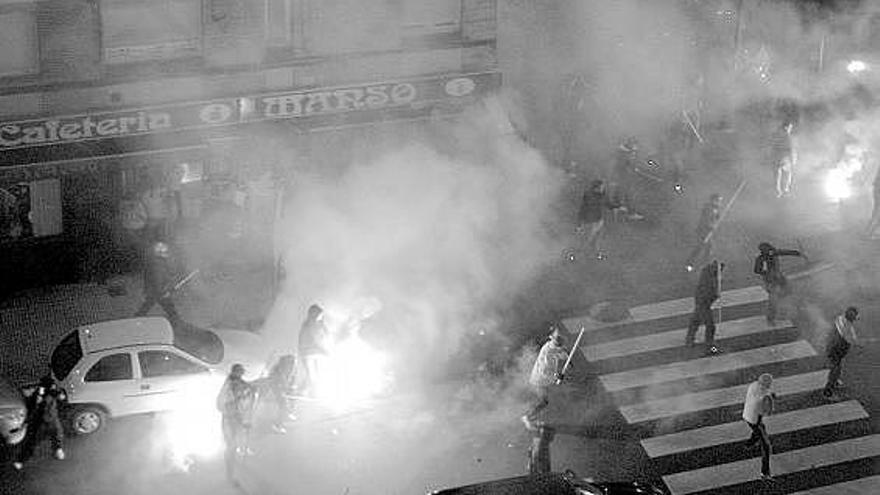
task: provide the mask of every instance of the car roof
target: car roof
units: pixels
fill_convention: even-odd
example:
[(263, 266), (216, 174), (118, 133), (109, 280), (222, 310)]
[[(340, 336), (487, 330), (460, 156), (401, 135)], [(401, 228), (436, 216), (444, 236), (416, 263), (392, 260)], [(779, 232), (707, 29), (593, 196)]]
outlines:
[(172, 345), (174, 341), (174, 332), (168, 320), (162, 317), (136, 317), (95, 323), (81, 326), (77, 328), (80, 338), (80, 343), (85, 354), (111, 349), (140, 345), (150, 345), (161, 344)]

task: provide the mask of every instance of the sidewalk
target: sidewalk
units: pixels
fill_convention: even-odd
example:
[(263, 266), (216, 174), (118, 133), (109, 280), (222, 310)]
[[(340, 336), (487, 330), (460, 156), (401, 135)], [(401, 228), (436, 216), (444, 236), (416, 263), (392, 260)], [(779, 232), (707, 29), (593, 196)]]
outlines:
[[(18, 292), (0, 303), (0, 343), (0, 373), (22, 383), (37, 379), (46, 372), (51, 352), (58, 340), (75, 327), (89, 323), (131, 317), (143, 301), (142, 283), (139, 276), (127, 275), (110, 279), (107, 284), (88, 283), (46, 287)], [(173, 297), (176, 305), (186, 320), (198, 326), (247, 329), (256, 331), (272, 303), (271, 285), (266, 280), (266, 274), (259, 271), (248, 271), (233, 279), (197, 278)], [(149, 315), (165, 315), (160, 307), (154, 306)]]

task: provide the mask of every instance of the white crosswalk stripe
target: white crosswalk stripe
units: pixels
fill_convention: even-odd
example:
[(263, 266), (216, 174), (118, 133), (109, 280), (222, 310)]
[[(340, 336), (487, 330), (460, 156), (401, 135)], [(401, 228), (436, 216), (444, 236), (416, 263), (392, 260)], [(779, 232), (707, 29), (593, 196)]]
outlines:
[[(621, 339), (581, 348), (585, 356), (590, 361), (595, 361), (684, 346), (687, 328), (679, 329), (640, 337)], [(763, 315), (728, 321), (719, 325), (715, 335), (718, 340), (762, 333), (768, 331), (792, 327), (791, 321), (780, 320), (774, 325), (769, 324)]]
[[(781, 401), (790, 398), (789, 409), (764, 418), (771, 437), (853, 422), (853, 428), (862, 428), (869, 415), (858, 399), (835, 403), (819, 403), (808, 394), (824, 387), (828, 372), (817, 361), (801, 359), (818, 356), (810, 342), (800, 340), (748, 348), (714, 356), (696, 357), (694, 353), (682, 353), (682, 360), (655, 365), (641, 365), (652, 360), (650, 353), (683, 347), (687, 329), (667, 326), (646, 335), (633, 336), (582, 346), (581, 350), (587, 361), (613, 364), (639, 354), (639, 368), (599, 375), (599, 382), (618, 402), (618, 409), (628, 424), (650, 426), (650, 421), (660, 421), (658, 430), (640, 442), (646, 454), (668, 468), (662, 478), (673, 495), (701, 492), (760, 480), (760, 449), (745, 449), (744, 444), (752, 432), (743, 421), (732, 420), (729, 409), (721, 415), (703, 415), (719, 408), (741, 408), (749, 383), (736, 383), (745, 377), (742, 371), (747, 370), (750, 381), (765, 367), (802, 360), (783, 368), (788, 375), (776, 377), (772, 387)], [(785, 451), (774, 453), (771, 458), (771, 472), (776, 476), (811, 472), (817, 468), (880, 456), (880, 435), (873, 434), (844, 440), (803, 447), (805, 435), (786, 437)], [(631, 319), (607, 324), (587, 317), (564, 319), (565, 326), (575, 332), (584, 326), (587, 332), (690, 314), (693, 310), (693, 298), (684, 298), (630, 308)], [(752, 337), (756, 339), (770, 332), (794, 328), (790, 321), (781, 321), (771, 327), (760, 314), (723, 322), (716, 334), (716, 340)], [(870, 472), (867, 477), (797, 492), (801, 495), (880, 493), (880, 477)], [(722, 306), (728, 307), (765, 301), (766, 295), (762, 287), (755, 286), (724, 292)], [(712, 459), (698, 454), (699, 449), (735, 449), (736, 454), (725, 459), (744, 459), (711, 466)], [(692, 456), (694, 469), (677, 473), (669, 456)], [(725, 423), (696, 424), (704, 418), (727, 418)], [(673, 355), (667, 352), (656, 358), (667, 360)], [(643, 333), (650, 331), (647, 324), (636, 329)], [(791, 375), (794, 369), (814, 369)], [(747, 347), (751, 341), (741, 338), (742, 347)], [(715, 375), (711, 381), (699, 380), (708, 375)], [(859, 464), (846, 464), (852, 468), (862, 469)], [(672, 396), (659, 395), (668, 392), (679, 394)], [(689, 415), (685, 421), (677, 421), (683, 415)]]
[[(746, 440), (750, 437), (751, 431), (743, 421), (737, 421), (658, 436), (642, 440), (642, 445), (650, 457), (660, 457), (702, 448), (711, 447)], [(769, 434), (773, 435), (791, 432), (798, 430), (867, 418), (868, 414), (858, 401), (850, 400), (845, 402), (822, 405), (818, 407), (803, 409), (766, 417), (764, 421)]]
[[(744, 384), (730, 387), (710, 390), (622, 406), (619, 409), (624, 418), (631, 424), (723, 407), (741, 403), (745, 394), (748, 384)], [(828, 371), (822, 370), (813, 372), (780, 378), (774, 380), (773, 388), (780, 397), (821, 389), (825, 383)]]
[[(689, 314), (693, 312), (694, 306), (694, 301), (693, 297), (672, 300), (630, 308), (630, 319), (618, 322), (601, 322), (587, 316), (563, 319), (563, 324), (569, 329), (576, 332), (582, 327), (588, 332), (626, 324), (645, 322), (658, 319)], [(766, 291), (760, 286), (753, 286), (729, 291), (723, 291), (718, 303), (724, 307), (760, 302), (766, 300)]]
[[(771, 470), (774, 476), (784, 475), (831, 465), (853, 460), (872, 457), (880, 455), (880, 435), (869, 435), (852, 439), (774, 454), (771, 460)], [(760, 457), (663, 476), (664, 481), (673, 495), (681, 495), (758, 480), (760, 471)]]
[(798, 341), (714, 356), (615, 373), (600, 376), (600, 380), (607, 390), (613, 392), (635, 387), (651, 385), (689, 378), (700, 377), (715, 373), (726, 372), (784, 361), (814, 356), (816, 352), (808, 342), (800, 340)]
[(791, 495), (853, 495), (880, 494), (880, 476), (872, 476), (841, 483), (815, 488), (809, 490), (797, 492)]

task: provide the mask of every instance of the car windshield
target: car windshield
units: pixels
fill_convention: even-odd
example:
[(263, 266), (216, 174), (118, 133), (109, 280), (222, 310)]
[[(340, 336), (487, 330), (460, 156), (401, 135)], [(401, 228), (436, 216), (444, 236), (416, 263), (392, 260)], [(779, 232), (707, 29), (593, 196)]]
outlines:
[(190, 324), (181, 322), (174, 325), (174, 345), (180, 349), (210, 364), (217, 364), (223, 359), (224, 353), (223, 343), (215, 333), (205, 329), (200, 328)]
[(79, 339), (79, 330), (74, 330), (65, 337), (54, 350), (52, 354), (50, 363), (51, 369), (57, 380), (64, 380), (83, 355)]

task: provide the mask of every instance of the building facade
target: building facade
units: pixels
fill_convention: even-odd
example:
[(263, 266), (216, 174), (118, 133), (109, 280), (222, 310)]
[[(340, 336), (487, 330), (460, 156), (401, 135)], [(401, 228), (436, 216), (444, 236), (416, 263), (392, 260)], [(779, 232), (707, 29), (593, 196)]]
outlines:
[[(456, 113), (501, 85), (496, 66), (496, 0), (281, 0), (0, 0), (0, 253), (0, 293), (33, 286), (104, 278), (133, 268), (145, 239), (173, 237), (197, 224), (203, 246), (250, 244), (261, 249), (244, 249), (258, 258), (271, 259), (272, 221), (281, 189), (304, 169), (336, 166), (342, 147), (353, 153), (358, 142), (411, 131), (439, 116)], [(222, 249), (205, 256), (236, 257)]]

